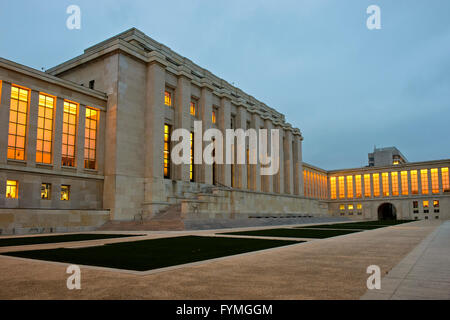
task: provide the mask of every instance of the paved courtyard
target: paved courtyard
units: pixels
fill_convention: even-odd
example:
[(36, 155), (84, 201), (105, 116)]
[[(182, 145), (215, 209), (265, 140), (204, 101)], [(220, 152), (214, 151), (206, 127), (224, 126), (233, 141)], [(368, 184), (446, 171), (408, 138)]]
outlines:
[[(146, 274), (92, 267), (81, 267), (81, 290), (69, 291), (66, 286), (67, 274), (67, 264), (54, 263), (0, 256), (0, 299), (354, 299), (367, 298), (371, 299), (424, 298), (425, 292), (432, 292), (431, 298), (449, 299), (450, 286), (449, 277), (450, 221), (422, 221), (361, 232), (332, 238), (313, 240), (289, 246), (254, 252), (176, 267), (155, 270)], [(74, 243), (30, 245), (25, 250), (83, 246), (192, 234), (213, 236), (225, 230), (182, 232), (151, 232), (138, 238), (105, 239)], [(365, 269), (370, 265), (379, 265), (383, 276), (381, 291), (367, 293), (366, 283), (368, 276)], [(26, 247), (2, 247), (0, 252), (22, 250)]]

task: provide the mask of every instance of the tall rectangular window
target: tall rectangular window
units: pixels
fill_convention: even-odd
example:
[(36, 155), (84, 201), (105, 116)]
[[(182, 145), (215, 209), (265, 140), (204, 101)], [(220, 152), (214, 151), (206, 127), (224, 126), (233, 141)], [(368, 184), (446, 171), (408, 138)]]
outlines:
[(9, 123), (8, 146), (8, 150), (7, 155), (8, 159), (19, 160), (25, 160), (25, 148), (26, 142), (27, 122), (27, 118), (29, 99), (29, 90), (20, 87), (12, 86), (11, 89), (11, 95), (10, 114)]
[(216, 116), (216, 112), (215, 108), (212, 112), (212, 123), (215, 124), (216, 124), (217, 119)]
[(70, 199), (70, 185), (61, 185), (61, 198), (59, 198), (63, 201), (69, 201)]
[(418, 174), (417, 170), (412, 170), (410, 171), (411, 183), (411, 194), (418, 194)]
[(164, 165), (164, 178), (170, 178), (170, 142), (171, 126), (169, 125), (164, 125), (164, 153), (163, 157)]
[(91, 108), (86, 108), (85, 138), (84, 157), (84, 168), (89, 169), (96, 170), (96, 150), (97, 130), (99, 115), (99, 111)]
[(9, 199), (17, 199), (18, 197), (18, 181), (12, 180), (7, 180), (6, 189), (6, 198)]
[(365, 197), (371, 197), (371, 183), (370, 174), (365, 174), (364, 177), (364, 193)]
[(379, 175), (380, 174), (376, 173), (374, 174), (373, 175), (373, 181), (374, 197), (379, 197), (380, 195), (380, 186)]
[(196, 108), (197, 110), (196, 106), (198, 104), (194, 101), (191, 101), (190, 104), (190, 114), (195, 117), (196, 115)]
[(76, 143), (77, 127), (78, 105), (75, 103), (68, 101), (64, 101), (63, 125), (62, 146), (62, 166), (75, 167)]
[(194, 181), (194, 135), (191, 131), (190, 136), (190, 181)]
[(51, 184), (47, 183), (42, 183), (41, 186), (41, 199), (44, 200), (50, 200), (51, 198)]
[(171, 92), (167, 90), (166, 89), (165, 94), (164, 101), (166, 106), (167, 106), (171, 107), (172, 105), (172, 92)]
[(382, 174), (382, 188), (383, 196), (389, 196), (389, 173), (385, 172), (383, 173)]
[(55, 98), (44, 94), (40, 94), (39, 97), (38, 120), (36, 154), (36, 163), (52, 164), (52, 151), (53, 129), (53, 122), (55, 102)]
[(353, 176), (347, 176), (347, 198), (353, 198)]
[(408, 172), (406, 171), (401, 171), (401, 181), (402, 195), (407, 195), (409, 194), (408, 179)]
[(336, 181), (336, 177), (331, 177), (330, 180), (330, 193), (331, 199), (335, 199), (337, 198)]
[(362, 179), (361, 175), (356, 175), (355, 178), (355, 184), (356, 194), (356, 198), (361, 198), (362, 196), (362, 183), (361, 179)]
[(339, 198), (341, 199), (345, 198), (345, 187), (344, 176), (340, 176), (338, 179), (339, 187)]
[(391, 172), (391, 176), (392, 194), (394, 196), (398, 196), (399, 194), (398, 174), (398, 172)]
[(443, 192), (450, 192), (450, 187), (449, 172), (449, 168), (447, 167), (441, 169), (442, 182)]
[(430, 170), (431, 174), (432, 190), (433, 195), (434, 194), (438, 194), (439, 192), (439, 183), (438, 170), (437, 168), (433, 168)]
[(420, 171), (421, 175), (421, 180), (422, 194), (428, 194), (429, 192), (429, 186), (428, 175), (428, 171), (427, 169), (423, 169)]

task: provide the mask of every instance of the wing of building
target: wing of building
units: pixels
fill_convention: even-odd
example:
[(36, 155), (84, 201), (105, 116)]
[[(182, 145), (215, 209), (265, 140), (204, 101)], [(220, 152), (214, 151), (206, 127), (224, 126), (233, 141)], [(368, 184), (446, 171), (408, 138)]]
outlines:
[[(402, 167), (378, 167), (329, 172), (302, 163), (302, 135), (299, 129), (292, 127), (280, 113), (133, 28), (87, 49), (79, 56), (43, 72), (0, 58), (0, 234), (94, 230), (106, 223), (150, 220), (165, 215), (194, 219), (247, 217), (260, 214), (329, 216), (354, 213), (355, 218), (373, 219), (378, 217), (376, 207), (380, 201), (395, 204), (397, 217), (411, 217), (428, 202), (430, 215), (443, 217), (448, 210), (448, 160), (423, 163), (399, 163)], [(280, 169), (274, 176), (261, 176), (259, 164), (191, 164), (175, 165), (170, 161), (172, 149), (171, 133), (180, 127), (194, 133), (194, 121), (202, 121), (203, 129), (215, 128), (223, 132), (227, 129), (279, 129)], [(367, 197), (367, 185), (358, 193), (361, 182), (369, 173), (371, 186), (378, 183), (384, 188), (386, 171), (390, 184), (377, 199), (375, 187)], [(403, 191), (403, 170), (408, 172), (408, 194)], [(345, 177), (342, 187), (346, 190), (341, 198), (341, 176)], [(436, 180), (440, 184), (436, 193)], [(425, 185), (430, 186), (425, 194)]]

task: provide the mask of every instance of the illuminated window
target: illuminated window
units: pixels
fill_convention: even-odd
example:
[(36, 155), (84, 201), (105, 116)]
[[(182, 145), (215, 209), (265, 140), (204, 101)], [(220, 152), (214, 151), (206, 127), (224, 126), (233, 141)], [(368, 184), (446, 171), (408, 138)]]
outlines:
[(67, 166), (74, 167), (75, 165), (76, 144), (77, 124), (78, 105), (72, 102), (64, 101), (63, 127), (62, 144), (62, 166)]
[(349, 204), (348, 206), (348, 210), (350, 211), (354, 210), (354, 205), (353, 204)]
[(375, 197), (379, 197), (380, 195), (380, 187), (379, 174), (377, 173), (375, 174), (373, 174), (373, 181), (374, 195)]
[(445, 168), (441, 168), (442, 182), (443, 191), (446, 192), (450, 192), (450, 188), (449, 173), (449, 168), (447, 167)]
[(164, 178), (170, 178), (170, 142), (171, 126), (167, 125), (164, 125)]
[(17, 199), (18, 197), (18, 181), (12, 180), (7, 180), (6, 189), (6, 198), (9, 199)]
[(170, 107), (171, 105), (172, 107), (172, 93), (166, 90), (165, 93), (165, 105)]
[(398, 165), (401, 163), (397, 160), (394, 160), (393, 163), (393, 165)]
[(389, 196), (389, 173), (382, 173), (382, 188), (383, 196)]
[(68, 185), (61, 185), (61, 200), (64, 201), (69, 201), (70, 199), (70, 186)]
[(362, 204), (357, 204), (357, 210), (360, 210), (358, 211), (362, 210)]
[(29, 90), (13, 86), (11, 88), (11, 95), (10, 114), (9, 123), (8, 146), (8, 159), (19, 160), (25, 160), (25, 152), (27, 121), (27, 117), (29, 97)]
[(86, 112), (85, 135), (84, 160), (84, 168), (89, 169), (96, 170), (96, 151), (97, 129), (99, 116), (99, 112), (97, 110), (90, 108), (86, 108)]
[(353, 176), (347, 176), (347, 197), (349, 198), (353, 198)]
[(432, 193), (435, 194), (439, 193), (439, 186), (438, 169), (436, 168), (434, 168), (430, 170), (431, 174), (432, 189)]
[(428, 172), (428, 170), (427, 169), (423, 169), (419, 172), (421, 173), (421, 178), (422, 194), (428, 194), (429, 192)]
[(412, 170), (411, 172), (410, 170), (411, 184), (411, 194), (418, 194), (418, 174), (417, 170)]
[(341, 211), (345, 211), (345, 206), (346, 205), (342, 204), (341, 203), (340, 208)]
[(429, 201), (428, 200), (424, 200), (423, 203), (423, 208), (429, 208)]
[(365, 174), (364, 177), (364, 181), (365, 197), (371, 197), (371, 185), (370, 174)]
[(38, 122), (36, 148), (36, 162), (39, 163), (52, 164), (52, 150), (53, 128), (53, 120), (54, 114), (55, 98), (44, 94), (40, 94), (39, 97)]
[(212, 112), (212, 123), (215, 124), (216, 124), (216, 112), (214, 109)]
[(402, 171), (401, 174), (401, 181), (402, 195), (408, 195), (409, 191), (408, 184), (408, 172), (406, 171)]
[(345, 191), (344, 187), (345, 187), (344, 177), (342, 176), (341, 175), (338, 179), (339, 187), (339, 198), (345, 198)]
[(331, 177), (330, 180), (330, 187), (331, 199), (335, 199), (337, 198), (336, 181), (336, 177)]
[(44, 200), (50, 200), (51, 198), (51, 184), (47, 183), (42, 183), (41, 186), (41, 199)]
[(196, 102), (192, 101), (190, 103), (190, 114), (195, 117), (196, 115)]
[(433, 207), (438, 208), (439, 206), (439, 200), (433, 200)]
[(398, 174), (398, 172), (391, 172), (391, 176), (392, 194), (394, 196), (398, 196), (399, 194)]
[(362, 196), (362, 186), (361, 175), (356, 175), (355, 178), (355, 184), (356, 194), (356, 198), (361, 198)]
[(190, 181), (194, 181), (194, 135), (191, 131), (190, 136)]

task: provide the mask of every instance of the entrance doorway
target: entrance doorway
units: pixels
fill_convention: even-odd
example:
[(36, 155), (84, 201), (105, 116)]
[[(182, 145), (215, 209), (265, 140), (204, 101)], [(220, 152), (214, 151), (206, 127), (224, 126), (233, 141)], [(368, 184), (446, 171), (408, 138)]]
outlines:
[(381, 205), (380, 205), (378, 209), (378, 219), (381, 220), (396, 220), (397, 218), (396, 209), (394, 205), (390, 203), (385, 203)]

